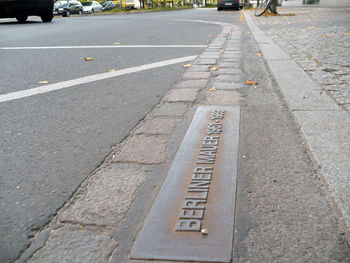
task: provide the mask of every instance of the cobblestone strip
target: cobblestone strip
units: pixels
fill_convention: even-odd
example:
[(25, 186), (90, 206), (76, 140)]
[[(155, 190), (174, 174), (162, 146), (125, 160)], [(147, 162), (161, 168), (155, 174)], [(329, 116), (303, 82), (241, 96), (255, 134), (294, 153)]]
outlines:
[[(166, 94), (159, 105), (151, 112), (144, 119), (117, 148), (101, 167), (86, 180), (71, 199), (58, 213), (57, 217), (49, 224), (47, 228), (38, 234), (32, 246), (22, 255), (19, 262), (44, 262), (104, 262), (117, 261), (112, 257), (118, 250), (119, 245), (115, 238), (120, 223), (124, 220), (136, 197), (138, 189), (149, 179), (156, 166), (171, 161), (168, 150), (169, 141), (176, 128), (186, 117), (186, 113), (191, 109), (200, 105), (230, 105), (239, 103), (241, 97), (237, 90), (242, 87), (241, 57), (240, 50), (241, 31), (239, 27), (226, 24), (222, 24), (223, 28), (222, 32), (193, 63), (185, 72), (180, 82)], [(135, 236), (138, 229), (133, 229)]]
[[(298, 21), (298, 27), (303, 26), (301, 31), (294, 27), (289, 29), (292, 33), (280, 27), (279, 30), (283, 32), (278, 40), (285, 39), (278, 42), (292, 57), (270, 39), (261, 28), (267, 30), (262, 21), (267, 20), (256, 19), (246, 13), (247, 22), (286, 100), (288, 105), (294, 116), (307, 146), (315, 162), (319, 168), (319, 172), (325, 184), (333, 202), (333, 206), (348, 241), (350, 243), (350, 190), (350, 143), (349, 139), (350, 131), (350, 117), (346, 103), (341, 103), (347, 100), (347, 90), (349, 84), (345, 78), (340, 78), (335, 72), (344, 72), (345, 76), (349, 73), (346, 68), (350, 65), (349, 56), (343, 56), (349, 53), (348, 48), (339, 48), (338, 42), (331, 46), (332, 52), (328, 52), (319, 47), (325, 45), (321, 40), (318, 45), (304, 45), (299, 41), (304, 38), (308, 30), (314, 30), (315, 26), (308, 24), (313, 22), (324, 23), (320, 16), (313, 18), (312, 14), (315, 10), (304, 9), (295, 17), (286, 19), (282, 17), (269, 17), (269, 21), (274, 25), (285, 22), (285, 26), (292, 24), (292, 20)], [(315, 30), (307, 38), (311, 41), (319, 38), (320, 30)], [(346, 36), (343, 32), (347, 27), (341, 27), (342, 39), (338, 39), (345, 47), (349, 45), (343, 41)], [(329, 95), (334, 97), (335, 91), (339, 96), (335, 103)], [(317, 83), (314, 82), (304, 70), (308, 71)], [(326, 40), (329, 36), (325, 33), (320, 36)], [(316, 57), (325, 62), (318, 64)], [(256, 21), (260, 21), (260, 29), (256, 25)], [(332, 34), (335, 38), (338, 33), (335, 30)], [(295, 61), (304, 66), (304, 68), (300, 68)], [(273, 51), (267, 47), (274, 46)], [(350, 21), (348, 17), (343, 21)]]

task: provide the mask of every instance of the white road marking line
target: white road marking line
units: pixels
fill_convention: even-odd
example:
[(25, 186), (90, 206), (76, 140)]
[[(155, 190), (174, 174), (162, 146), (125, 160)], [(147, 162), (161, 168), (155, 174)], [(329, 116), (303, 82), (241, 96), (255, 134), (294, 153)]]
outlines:
[(188, 56), (179, 58), (167, 60), (153, 63), (139, 66), (122, 69), (114, 72), (109, 72), (92, 75), (71, 80), (56, 83), (42, 86), (29, 89), (0, 95), (0, 103), (3, 102), (10, 101), (27, 97), (35, 95), (49, 92), (53, 91), (67, 88), (78, 85), (92, 82), (106, 79), (142, 71), (157, 68), (175, 64), (181, 63), (194, 60), (198, 56)]
[(34, 50), (53, 49), (91, 49), (112, 48), (200, 48), (207, 47), (207, 45), (97, 45), (95, 46), (50, 46), (30, 47), (4, 47), (0, 48), (2, 50)]

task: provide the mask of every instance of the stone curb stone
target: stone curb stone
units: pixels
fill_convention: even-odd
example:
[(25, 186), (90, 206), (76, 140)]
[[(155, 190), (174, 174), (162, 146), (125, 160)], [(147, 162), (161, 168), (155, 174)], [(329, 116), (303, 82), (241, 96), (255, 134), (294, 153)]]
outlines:
[(150, 174), (145, 166), (134, 165), (130, 164), (118, 164), (116, 163), (98, 171), (95, 175), (92, 176), (84, 190), (72, 204), (59, 215), (59, 220), (62, 222), (66, 222), (77, 223), (81, 225), (88, 225), (109, 226), (114, 227), (123, 219), (133, 200), (138, 187), (147, 179)]
[(216, 64), (216, 61), (218, 60), (214, 59), (206, 59), (202, 58), (204, 59), (197, 59), (199, 60), (195, 61), (195, 64), (200, 65), (212, 65)]
[(222, 90), (217, 90), (215, 91), (208, 91), (205, 96), (206, 100), (205, 105), (232, 105), (239, 104), (242, 98), (240, 93), (234, 91)]
[(177, 86), (177, 88), (197, 88), (202, 89), (206, 87), (208, 82), (208, 79), (202, 79), (198, 80), (184, 80), (180, 82)]
[(27, 261), (31, 263), (54, 262), (74, 262), (76, 263), (93, 262), (107, 263), (112, 251), (117, 247), (117, 243), (107, 236), (106, 235), (98, 234), (83, 230), (74, 230), (67, 228), (62, 228), (51, 232), (49, 239), (44, 247), (34, 254), (34, 256)]
[(135, 134), (157, 135), (171, 135), (176, 126), (181, 120), (179, 119), (152, 118), (145, 121), (140, 128), (135, 131)]
[(242, 73), (241, 69), (233, 68), (219, 68), (217, 72), (218, 74), (223, 75), (231, 74), (233, 75), (238, 74), (242, 74)]
[(238, 62), (221, 62), (218, 64), (219, 68), (240, 68), (240, 63)]
[(172, 90), (164, 97), (164, 101), (173, 102), (194, 102), (197, 98), (199, 90), (200, 89), (196, 89), (188, 88), (186, 89), (178, 89)]
[(244, 86), (240, 83), (228, 83), (218, 82), (214, 82), (212, 85), (212, 87), (216, 88), (218, 90), (236, 90), (241, 88)]
[(209, 71), (210, 66), (208, 65), (192, 65), (188, 70), (187, 72), (204, 72)]
[(121, 151), (113, 158), (112, 162), (129, 162), (141, 164), (157, 164), (162, 163), (166, 161), (167, 153), (166, 149), (167, 149), (168, 136), (151, 136), (139, 135), (135, 135), (130, 138), (128, 138), (122, 147)]
[(210, 72), (188, 72), (188, 71), (184, 73), (183, 78), (184, 79), (209, 79), (210, 76)]
[(236, 82), (240, 81), (240, 77), (242, 76), (239, 75), (221, 75), (217, 76), (214, 80), (214, 82)]
[(154, 112), (153, 111), (152, 116), (158, 117), (159, 116), (163, 116), (170, 117), (168, 116), (177, 117), (183, 117), (188, 108), (188, 105), (184, 103), (163, 103), (163, 104), (156, 108)]

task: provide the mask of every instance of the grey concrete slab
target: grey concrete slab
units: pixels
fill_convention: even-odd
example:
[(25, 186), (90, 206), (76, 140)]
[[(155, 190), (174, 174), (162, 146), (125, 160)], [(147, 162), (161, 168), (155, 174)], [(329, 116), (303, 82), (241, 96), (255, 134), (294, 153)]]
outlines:
[(340, 110), (339, 106), (337, 106), (331, 98), (324, 92), (322, 92), (321, 88), (298, 66), (293, 60), (288, 59), (286, 60), (269, 60), (267, 61), (276, 80), (282, 92), (286, 98), (288, 104), (291, 110)]
[(151, 118), (142, 123), (140, 128), (138, 128), (135, 132), (135, 134), (159, 135), (167, 135), (165, 134), (171, 135), (174, 130), (176, 126), (181, 120), (181, 119), (158, 118), (157, 118)]
[(242, 70), (237, 68), (219, 68), (217, 71), (218, 74), (227, 75), (225, 74), (230, 74), (234, 75), (238, 74), (242, 74)]
[[(131, 259), (145, 259), (216, 262), (231, 262), (234, 219), (235, 195), (236, 184), (240, 111), (239, 106), (231, 107), (220, 106), (206, 107), (201, 106), (197, 111), (169, 170), (167, 176), (136, 241), (131, 252)], [(201, 200), (200, 205), (190, 211), (197, 215), (199, 211), (205, 211), (204, 215), (197, 218), (194, 230), (192, 223), (186, 231), (182, 230), (182, 223), (190, 220), (184, 220), (186, 213), (182, 217), (180, 211), (184, 210), (184, 201), (187, 205), (186, 196), (196, 196), (191, 199)], [(214, 161), (202, 161), (200, 149), (204, 146), (208, 143), (218, 145), (217, 156)], [(191, 178), (203, 178), (206, 185), (210, 182), (210, 187), (196, 188), (197, 191), (191, 190), (191, 180), (200, 180)], [(223, 123), (223, 129), (216, 130), (214, 135), (208, 124)], [(207, 228), (208, 234), (204, 235), (200, 232)], [(207, 198), (202, 199), (203, 193), (207, 193)], [(214, 111), (225, 111), (219, 114), (214, 114)], [(203, 172), (198, 174), (199, 170)]]
[(209, 71), (209, 68), (212, 66), (208, 65), (193, 65), (189, 68), (188, 68), (187, 72), (202, 72)]
[(207, 58), (201, 58), (197, 59), (194, 63), (194, 64), (199, 65), (212, 65), (216, 64), (217, 59)]

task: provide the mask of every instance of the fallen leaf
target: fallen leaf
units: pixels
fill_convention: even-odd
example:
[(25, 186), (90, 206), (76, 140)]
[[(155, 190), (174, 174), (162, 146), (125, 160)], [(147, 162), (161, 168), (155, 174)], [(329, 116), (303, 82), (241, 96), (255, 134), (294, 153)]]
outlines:
[(117, 70), (115, 69), (109, 69), (111, 70), (107, 70), (107, 72), (115, 72)]
[(16, 190), (20, 190), (22, 188), (20, 186), (16, 186)]
[(188, 68), (192, 66), (192, 64), (187, 64), (183, 65), (184, 68)]
[(209, 71), (215, 71), (219, 69), (215, 67), (213, 67), (209, 69), (211, 70)]
[(350, 35), (350, 32), (345, 32), (344, 35)]
[(48, 81), (39, 81), (38, 84), (48, 84)]
[(79, 225), (80, 230), (83, 230), (85, 228), (81, 225)]
[(91, 57), (87, 57), (86, 56), (85, 61), (93, 61), (93, 58)]
[(263, 55), (260, 53), (255, 54), (259, 57), (261, 57)]
[(327, 38), (329, 36), (327, 34), (323, 34), (323, 38)]
[(245, 84), (250, 85), (257, 85), (258, 83), (256, 81), (248, 80), (245, 82)]
[(115, 45), (120, 45), (120, 43), (119, 42), (115, 42)]
[(210, 91), (216, 91), (216, 89), (217, 88), (213, 87), (208, 90)]
[(222, 49), (220, 49), (220, 53), (223, 53), (225, 51)]

